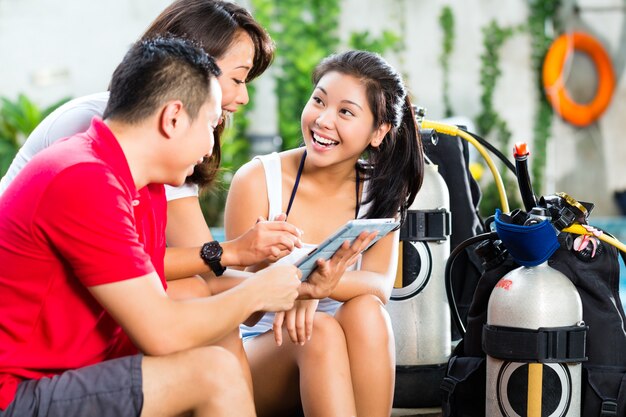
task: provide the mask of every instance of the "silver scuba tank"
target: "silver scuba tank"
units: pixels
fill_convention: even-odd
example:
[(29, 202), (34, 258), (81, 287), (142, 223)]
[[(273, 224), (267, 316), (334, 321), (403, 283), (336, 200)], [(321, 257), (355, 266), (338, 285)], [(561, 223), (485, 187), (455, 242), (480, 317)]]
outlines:
[[(585, 360), (585, 347), (586, 327), (582, 320), (582, 303), (576, 287), (565, 275), (549, 266), (547, 260), (537, 265), (520, 267), (510, 272), (498, 281), (489, 299), (487, 314), (487, 323), (483, 329), (483, 349), (487, 355), (486, 372), (486, 416), (570, 417), (580, 416), (581, 404), (581, 361)], [(533, 245), (532, 238), (527, 238), (526, 244)]]
[(440, 405), (439, 387), (451, 349), (450, 322), (450, 312), (445, 291), (444, 274), (445, 265), (450, 252), (450, 206), (448, 189), (435, 164), (427, 163), (424, 170), (423, 184), (408, 212), (401, 233), (397, 278), (391, 298), (386, 307), (390, 315), (395, 338), (396, 354), (396, 391), (394, 397), (394, 407), (410, 408)]

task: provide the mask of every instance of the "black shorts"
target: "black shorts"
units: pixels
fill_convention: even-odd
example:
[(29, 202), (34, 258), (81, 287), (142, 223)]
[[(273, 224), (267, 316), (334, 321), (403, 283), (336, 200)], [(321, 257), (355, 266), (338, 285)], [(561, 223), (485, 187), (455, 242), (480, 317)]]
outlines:
[(0, 410), (0, 417), (67, 417), (71, 416), (98, 417), (139, 417), (143, 403), (142, 380), (142, 355), (135, 355), (103, 362), (87, 367), (63, 373), (50, 378), (23, 381), (19, 384), (15, 398), (4, 411)]

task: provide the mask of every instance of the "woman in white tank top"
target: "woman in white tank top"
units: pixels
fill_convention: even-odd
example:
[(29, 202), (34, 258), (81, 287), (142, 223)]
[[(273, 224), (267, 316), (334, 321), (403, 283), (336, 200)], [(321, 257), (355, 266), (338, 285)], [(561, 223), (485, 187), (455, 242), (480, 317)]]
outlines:
[[(240, 169), (234, 177), (227, 200), (225, 218), (226, 235), (230, 240), (243, 233), (260, 216), (268, 218), (278, 213), (286, 213), (288, 221), (304, 232), (302, 240), (312, 245), (318, 244), (348, 220), (359, 218), (403, 217), (421, 185), (423, 169), (423, 156), (413, 112), (401, 76), (378, 55), (361, 51), (351, 51), (326, 58), (318, 65), (313, 76), (315, 88), (302, 113), (302, 131), (305, 147), (255, 159)], [(391, 413), (395, 372), (393, 332), (384, 305), (390, 297), (396, 272), (399, 231), (383, 238), (362, 255), (360, 269), (346, 270), (346, 263), (334, 257), (327, 263), (320, 263), (307, 280), (315, 280), (315, 274), (338, 277), (337, 285), (322, 294), (303, 296), (292, 310), (264, 318), (255, 326), (242, 329), (246, 340), (244, 344), (251, 367), (258, 416), (290, 415), (301, 401), (305, 415), (334, 416), (383, 416)], [(299, 256), (295, 252), (292, 259), (283, 259), (279, 262), (293, 261)]]

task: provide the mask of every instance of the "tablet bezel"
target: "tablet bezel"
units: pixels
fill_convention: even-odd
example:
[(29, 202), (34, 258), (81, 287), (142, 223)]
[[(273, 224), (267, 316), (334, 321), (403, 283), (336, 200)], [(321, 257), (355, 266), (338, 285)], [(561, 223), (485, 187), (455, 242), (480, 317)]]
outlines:
[(302, 281), (306, 280), (310, 274), (315, 269), (317, 259), (322, 258), (326, 260), (330, 259), (339, 247), (347, 240), (353, 241), (362, 231), (378, 231), (378, 234), (365, 250), (369, 249), (373, 244), (393, 230), (397, 228), (400, 224), (395, 218), (379, 218), (377, 219), (357, 219), (351, 220), (346, 223), (306, 255), (299, 259), (295, 264), (302, 272)]

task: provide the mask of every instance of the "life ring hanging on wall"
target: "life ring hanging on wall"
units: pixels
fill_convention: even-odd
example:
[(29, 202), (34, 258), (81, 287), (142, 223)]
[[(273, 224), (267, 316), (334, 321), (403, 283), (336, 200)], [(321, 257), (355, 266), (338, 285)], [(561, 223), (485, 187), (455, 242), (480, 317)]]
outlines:
[[(592, 123), (598, 119), (609, 105), (615, 88), (616, 79), (610, 57), (600, 42), (588, 34), (581, 32), (573, 32), (559, 36), (550, 47), (544, 60), (542, 74), (544, 90), (548, 100), (557, 113), (565, 120), (576, 126), (583, 127)], [(565, 64), (575, 51), (583, 52), (589, 56), (595, 66), (598, 77), (598, 84), (596, 93), (593, 99), (587, 103), (578, 103), (574, 101), (566, 89), (563, 73)]]

